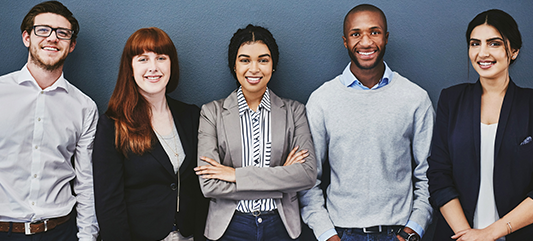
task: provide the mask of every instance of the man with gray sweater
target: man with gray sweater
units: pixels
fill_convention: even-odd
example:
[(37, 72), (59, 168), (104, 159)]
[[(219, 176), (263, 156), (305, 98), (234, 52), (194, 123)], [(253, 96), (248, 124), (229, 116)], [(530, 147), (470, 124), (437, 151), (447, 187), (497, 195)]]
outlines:
[[(312, 189), (300, 193), (301, 211), (303, 220), (314, 232), (319, 241), (332, 240), (400, 240), (416, 241), (420, 239), (431, 220), (432, 210), (429, 202), (428, 181), (426, 176), (427, 164), (435, 114), (430, 99), (424, 90), (396, 72), (391, 71), (383, 60), (388, 37), (386, 17), (380, 9), (372, 5), (364, 4), (355, 7), (345, 16), (343, 41), (351, 60), (342, 74), (324, 84), (312, 93), (307, 104), (307, 114), (315, 146), (317, 160), (318, 178), (316, 184)], [(325, 201), (321, 188), (322, 166), (328, 159), (331, 170), (331, 181), (327, 189)]]

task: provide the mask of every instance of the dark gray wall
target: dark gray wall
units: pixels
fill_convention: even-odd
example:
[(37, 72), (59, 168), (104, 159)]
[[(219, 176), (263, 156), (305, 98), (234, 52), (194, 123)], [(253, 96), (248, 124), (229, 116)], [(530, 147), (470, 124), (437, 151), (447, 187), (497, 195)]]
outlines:
[[(338, 75), (350, 60), (342, 43), (342, 20), (347, 11), (356, 5), (364, 2), (343, 0), (331, 1), (316, 0), (222, 1), (205, 1), (181, 0), (177, 1), (143, 0), (120, 1), (112, 0), (92, 0), (88, 1), (62, 0), (64, 4), (72, 11), (79, 21), (81, 27), (76, 48), (67, 60), (64, 72), (67, 79), (95, 100), (101, 113), (105, 110), (115, 84), (120, 56), (126, 40), (136, 30), (143, 27), (157, 26), (167, 32), (173, 40), (178, 50), (181, 69), (181, 80), (177, 90), (171, 94), (174, 98), (199, 105), (227, 96), (236, 86), (227, 66), (227, 46), (233, 33), (249, 23), (265, 26), (272, 32), (280, 47), (280, 62), (269, 86), (279, 95), (298, 100), (305, 104), (310, 93), (324, 82)], [(466, 0), (432, 1), (425, 0), (397, 1), (376, 0), (368, 2), (381, 8), (387, 14), (390, 35), (385, 58), (390, 67), (426, 89), (435, 104), (442, 88), (463, 82), (477, 80), (477, 75), (469, 65), (464, 34), (468, 23), (475, 15), (487, 9), (498, 8), (510, 13), (518, 22), (524, 42), (518, 60), (511, 69), (513, 80), (520, 86), (533, 87), (532, 82), (528, 80), (527, 66), (533, 66), (533, 56), (530, 52), (533, 34), (530, 16), (533, 6), (533, 1), (509, 1), (495, 0), (473, 1)], [(3, 56), (0, 62), (0, 75), (22, 68), (27, 59), (27, 50), (21, 41), (20, 22), (31, 7), (41, 1), (29, 0), (2, 0), (0, 11), (0, 50)]]

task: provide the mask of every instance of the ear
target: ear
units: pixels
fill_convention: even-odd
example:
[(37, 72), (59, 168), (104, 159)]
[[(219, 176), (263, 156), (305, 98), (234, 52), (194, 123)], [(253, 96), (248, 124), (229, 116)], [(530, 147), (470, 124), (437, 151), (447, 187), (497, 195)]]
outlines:
[(345, 36), (342, 36), (343, 42), (344, 45), (347, 50), (348, 48), (346, 40), (347, 42), (347, 40)]
[(30, 35), (26, 30), (24, 31), (23, 31), (22, 35), (22, 39), (25, 46), (28, 47), (30, 46)]
[(511, 59), (514, 60), (516, 59), (519, 53), (520, 49), (512, 49), (511, 53), (512, 51)]
[(386, 32), (385, 37), (385, 44), (389, 44), (388, 43), (389, 32)]
[(70, 53), (73, 51), (76, 45), (77, 41), (75, 40), (71, 40), (69, 52)]

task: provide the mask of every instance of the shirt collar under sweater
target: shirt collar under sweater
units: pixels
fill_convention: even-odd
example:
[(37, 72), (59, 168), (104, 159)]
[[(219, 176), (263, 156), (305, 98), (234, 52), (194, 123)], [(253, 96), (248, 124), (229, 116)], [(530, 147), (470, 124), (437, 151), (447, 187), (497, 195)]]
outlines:
[(350, 88), (361, 90), (375, 90), (387, 85), (392, 79), (393, 73), (392, 71), (384, 61), (385, 66), (385, 71), (383, 76), (377, 84), (371, 88), (369, 88), (363, 85), (355, 76), (351, 71), (350, 69), (351, 61), (346, 67), (340, 77), (340, 80), (343, 85)]

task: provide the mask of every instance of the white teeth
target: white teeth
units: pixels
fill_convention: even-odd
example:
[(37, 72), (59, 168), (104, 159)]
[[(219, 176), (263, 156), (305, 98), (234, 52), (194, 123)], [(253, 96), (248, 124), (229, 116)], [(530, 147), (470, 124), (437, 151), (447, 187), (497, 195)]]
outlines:
[(260, 78), (256, 78), (248, 77), (247, 76), (248, 80), (252, 81), (256, 81), (260, 80)]
[(42, 49), (54, 51), (58, 51), (58, 49), (57, 48), (45, 47)]
[(492, 64), (492, 62), (479, 62), (479, 64), (484, 66), (488, 66)]
[(155, 80), (161, 78), (158, 76), (154, 77), (145, 77), (150, 80)]
[(371, 52), (359, 52), (357, 53), (364, 55), (368, 55), (366, 56), (373, 54), (374, 52), (375, 51)]

